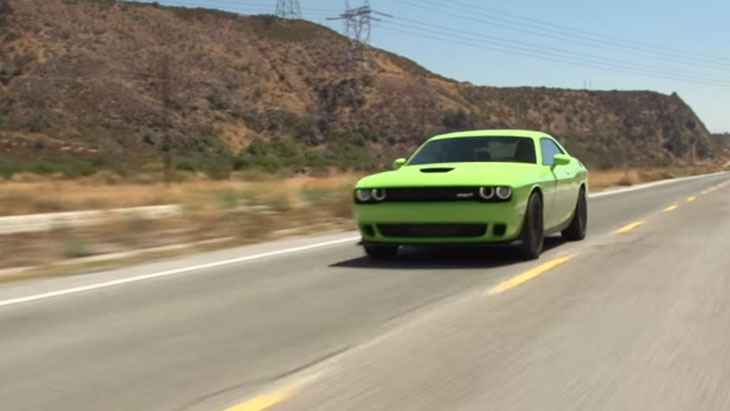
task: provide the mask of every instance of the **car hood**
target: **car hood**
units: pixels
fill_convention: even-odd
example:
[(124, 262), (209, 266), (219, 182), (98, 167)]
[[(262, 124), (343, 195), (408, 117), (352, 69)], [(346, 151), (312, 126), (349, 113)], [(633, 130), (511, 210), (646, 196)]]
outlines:
[(494, 186), (501, 185), (518, 187), (535, 181), (538, 166), (534, 164), (520, 163), (496, 163), (446, 163), (405, 166), (397, 170), (372, 175), (361, 180), (357, 183), (357, 188), (380, 188), (435, 186)]

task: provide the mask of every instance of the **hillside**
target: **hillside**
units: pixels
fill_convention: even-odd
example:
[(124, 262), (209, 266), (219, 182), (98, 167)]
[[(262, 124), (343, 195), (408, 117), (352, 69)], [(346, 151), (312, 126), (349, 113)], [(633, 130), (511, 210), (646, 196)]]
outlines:
[(14, 167), (44, 158), (87, 158), (93, 166), (119, 164), (120, 160), (139, 165), (155, 160), (168, 147), (163, 136), (169, 135), (171, 152), (189, 168), (230, 161), (232, 167), (317, 169), (329, 165), (367, 167), (407, 154), (426, 137), (439, 132), (469, 128), (525, 128), (546, 130), (565, 142), (569, 149), (594, 167), (676, 164), (711, 158), (715, 147), (704, 125), (677, 94), (669, 96), (651, 92), (587, 91), (538, 88), (506, 88), (480, 87), (440, 77), (406, 59), (381, 50), (368, 50), (369, 65), (353, 67), (347, 60), (348, 40), (331, 30), (305, 21), (287, 21), (268, 16), (247, 17), (207, 10), (193, 10), (101, 0), (0, 0), (0, 152)]

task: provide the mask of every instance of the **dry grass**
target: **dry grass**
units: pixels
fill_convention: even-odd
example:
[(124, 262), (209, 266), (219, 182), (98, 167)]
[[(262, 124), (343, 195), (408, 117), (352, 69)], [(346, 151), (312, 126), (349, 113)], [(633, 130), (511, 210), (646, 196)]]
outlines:
[(0, 269), (16, 267), (46, 265), (65, 260), (97, 255), (138, 250), (224, 237), (233, 239), (234, 244), (256, 242), (279, 236), (317, 229), (351, 227), (351, 191), (358, 175), (339, 175), (331, 177), (295, 177), (283, 179), (263, 178), (220, 181), (201, 180), (178, 183), (169, 187), (159, 184), (104, 184), (91, 180), (45, 180), (29, 179), (0, 183), (0, 212), (5, 215), (74, 210), (127, 207), (177, 203), (183, 205), (183, 215), (174, 218), (150, 220), (131, 214), (98, 226), (73, 228), (60, 228), (51, 232), (0, 236)]
[(628, 186), (636, 184), (672, 178), (702, 174), (721, 170), (721, 167), (710, 165), (702, 165), (700, 166), (672, 167), (650, 168), (635, 168), (629, 169), (592, 171), (590, 174), (590, 187), (594, 191), (617, 186)]
[(243, 244), (263, 241), (281, 236), (327, 229), (353, 228), (348, 215), (344, 216), (339, 202), (327, 202), (277, 212), (271, 209), (260, 209), (241, 211), (195, 212), (168, 219), (143, 220), (130, 216), (106, 222), (102, 225), (73, 228), (61, 228), (48, 232), (6, 235), (0, 237), (0, 270), (17, 267), (49, 265), (64, 260), (91, 256), (140, 250), (224, 238), (232, 239), (227, 244)]
[[(131, 207), (170, 204), (184, 204), (189, 211), (233, 210), (241, 206), (262, 205), (273, 207), (276, 211), (284, 211), (330, 200), (340, 200), (341, 211), (337, 215), (344, 216), (349, 208), (349, 192), (360, 176), (353, 174), (336, 175), (327, 177), (310, 177), (302, 176), (283, 178), (267, 175), (250, 175), (246, 174), (222, 181), (199, 179), (177, 183), (167, 187), (161, 183), (142, 184), (138, 183), (107, 183), (105, 179), (96, 177), (78, 180), (51, 179), (28, 176), (20, 181), (0, 181), (0, 216), (53, 212)], [(624, 186), (663, 179), (710, 172), (720, 168), (709, 166), (593, 171), (590, 176), (591, 190), (597, 190), (617, 186)]]
[(131, 183), (109, 184), (92, 179), (80, 180), (71, 180), (27, 179), (23, 181), (0, 181), (0, 215), (16, 215), (51, 212), (117, 208), (169, 204), (185, 204), (196, 210), (226, 207), (233, 208), (241, 203), (267, 204), (276, 203), (285, 208), (302, 206), (306, 203), (349, 191), (357, 179), (358, 175), (346, 174), (329, 177), (298, 177), (270, 180), (261, 176), (254, 181), (238, 178), (222, 181), (200, 180), (176, 183), (168, 187), (161, 183), (147, 184), (135, 184)]

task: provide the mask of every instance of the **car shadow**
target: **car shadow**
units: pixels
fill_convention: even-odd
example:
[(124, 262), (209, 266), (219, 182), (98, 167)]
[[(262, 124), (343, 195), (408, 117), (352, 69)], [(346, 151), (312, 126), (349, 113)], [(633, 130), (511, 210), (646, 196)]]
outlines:
[[(524, 262), (513, 247), (452, 246), (450, 247), (403, 247), (396, 258), (384, 260), (375, 260), (364, 255), (360, 257), (343, 261), (329, 265), (329, 267), (364, 269), (395, 269), (399, 270), (420, 269), (457, 269), (494, 268), (516, 264)], [(544, 252), (558, 247), (567, 243), (558, 236), (545, 238)]]

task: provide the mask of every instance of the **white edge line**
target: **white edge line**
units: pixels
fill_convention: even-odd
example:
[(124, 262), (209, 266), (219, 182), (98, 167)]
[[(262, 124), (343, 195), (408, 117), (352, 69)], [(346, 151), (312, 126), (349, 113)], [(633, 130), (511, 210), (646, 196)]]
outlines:
[(355, 241), (361, 238), (358, 236), (325, 242), (274, 251), (204, 264), (197, 265), (154, 273), (93, 284), (44, 293), (0, 301), (0, 307), (4, 307), (46, 299), (95, 290), (126, 284), (186, 273), (188, 272), (212, 268), (269, 257), (299, 252), (319, 248)]
[(667, 179), (625, 188), (608, 190), (609, 191), (601, 191), (589, 194), (588, 198), (595, 198), (613, 195), (650, 188), (667, 184), (680, 182), (698, 179), (715, 176), (727, 173), (725, 170), (720, 172), (679, 178)]

